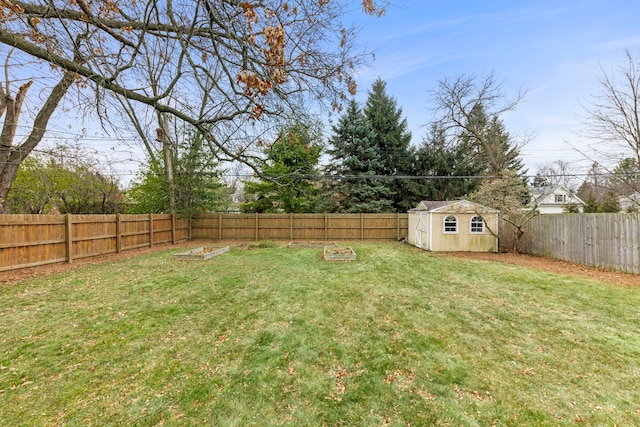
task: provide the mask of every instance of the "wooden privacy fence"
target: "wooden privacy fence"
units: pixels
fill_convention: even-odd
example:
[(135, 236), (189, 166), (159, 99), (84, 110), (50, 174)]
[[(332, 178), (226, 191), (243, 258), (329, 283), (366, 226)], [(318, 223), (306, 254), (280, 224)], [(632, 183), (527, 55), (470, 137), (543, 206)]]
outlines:
[(192, 219), (192, 239), (202, 238), (220, 240), (287, 240), (291, 241), (302, 240), (306, 241), (315, 240), (327, 241), (340, 240), (399, 240), (407, 236), (408, 214), (269, 214), (225, 214), (200, 215)]
[(225, 213), (199, 216), (190, 220), (173, 215), (0, 215), (0, 272), (60, 262), (71, 262), (78, 259), (120, 252), (163, 243), (174, 243), (191, 239), (234, 240), (376, 240), (394, 240), (407, 237), (407, 214), (241, 214)]
[(78, 259), (126, 251), (143, 247), (151, 247), (156, 244), (173, 243), (189, 239), (189, 220), (173, 215), (118, 215), (0, 215), (0, 271), (4, 271), (61, 262), (71, 262)]
[(551, 257), (567, 261), (636, 274), (640, 274), (640, 216), (636, 214), (607, 214), (574, 214), (540, 215), (532, 219), (527, 225), (521, 248), (523, 252), (535, 255)]

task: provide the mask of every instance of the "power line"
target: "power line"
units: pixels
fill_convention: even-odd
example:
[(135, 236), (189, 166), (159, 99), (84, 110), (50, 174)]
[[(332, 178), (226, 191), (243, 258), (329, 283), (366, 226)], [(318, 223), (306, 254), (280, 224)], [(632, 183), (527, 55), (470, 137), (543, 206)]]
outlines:
[[(346, 174), (291, 174), (273, 175), (263, 174), (262, 178), (275, 180), (284, 179), (303, 180), (330, 180), (351, 179), (355, 180), (362, 179), (387, 180), (445, 180), (468, 179), (499, 179), (505, 177), (498, 175), (387, 175), (373, 174), (369, 175), (365, 174), (350, 175)], [(260, 178), (259, 175), (252, 173), (229, 173), (207, 172), (195, 172), (194, 175), (208, 175), (213, 177), (226, 178)], [(585, 178), (591, 175), (587, 173), (580, 173), (578, 174), (561, 174), (544, 176), (546, 178)], [(116, 176), (136, 176), (141, 172), (129, 171), (110, 171), (102, 173), (105, 175)], [(523, 178), (535, 178), (535, 175), (524, 175)], [(634, 178), (634, 174), (630, 173), (621, 175), (623, 176), (628, 175)]]

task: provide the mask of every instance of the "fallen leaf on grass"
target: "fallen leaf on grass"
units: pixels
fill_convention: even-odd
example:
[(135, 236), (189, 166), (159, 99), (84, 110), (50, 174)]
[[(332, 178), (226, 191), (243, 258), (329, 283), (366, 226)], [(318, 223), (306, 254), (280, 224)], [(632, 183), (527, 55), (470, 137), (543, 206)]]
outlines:
[(469, 392), (469, 394), (470, 394), (476, 398), (477, 400), (482, 401), (484, 400), (484, 397), (477, 391), (474, 390)]
[(520, 375), (530, 376), (535, 375), (535, 371), (534, 369), (529, 367), (521, 370), (519, 372)]

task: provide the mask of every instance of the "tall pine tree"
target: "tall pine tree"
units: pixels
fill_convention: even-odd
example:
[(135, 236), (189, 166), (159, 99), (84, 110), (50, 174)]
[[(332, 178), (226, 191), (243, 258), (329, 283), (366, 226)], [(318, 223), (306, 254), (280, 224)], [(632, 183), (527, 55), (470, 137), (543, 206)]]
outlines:
[(378, 148), (375, 141), (375, 134), (369, 122), (353, 99), (349, 104), (345, 113), (333, 128), (333, 135), (329, 141), (331, 148), (327, 150), (332, 159), (327, 169), (329, 173), (337, 175), (335, 179), (327, 186), (332, 198), (333, 209), (340, 212), (361, 213), (374, 213), (391, 211), (393, 207), (390, 190), (377, 175), (384, 165)]
[[(486, 176), (503, 178), (509, 176), (509, 182), (517, 186), (510, 191), (517, 195), (522, 205), (526, 205), (530, 199), (528, 184), (527, 172), (520, 156), (520, 145), (513, 142), (502, 121), (495, 115), (490, 118), (486, 115), (483, 104), (476, 104), (471, 110), (461, 138), (462, 143), (468, 146), (474, 157), (474, 161), (481, 172)], [(515, 176), (517, 180), (511, 179)]]
[(414, 174), (419, 176), (434, 177), (418, 181), (417, 188), (417, 194), (424, 200), (434, 200), (441, 201), (458, 199), (476, 189), (479, 180), (472, 178), (446, 178), (450, 177), (468, 177), (480, 175), (483, 171), (474, 160), (468, 145), (465, 141), (449, 138), (443, 126), (436, 122), (432, 124), (430, 132), (416, 151), (414, 166)]
[(513, 171), (518, 176), (524, 178), (527, 172), (520, 156), (520, 146), (513, 142), (502, 121), (496, 116), (489, 118), (486, 114), (482, 104), (476, 104), (470, 111), (461, 139), (472, 151), (475, 157), (475, 161), (483, 168), (485, 174), (496, 176), (507, 170)]
[(375, 133), (374, 142), (381, 156), (381, 166), (375, 173), (388, 177), (383, 182), (393, 196), (393, 210), (403, 212), (415, 206), (415, 198), (412, 193), (410, 180), (397, 178), (398, 176), (411, 175), (411, 168), (413, 157), (413, 153), (410, 146), (411, 134), (407, 129), (408, 125), (406, 119), (402, 117), (402, 109), (398, 107), (395, 99), (386, 93), (386, 83), (378, 78), (373, 84), (364, 108), (364, 114), (369, 121)]

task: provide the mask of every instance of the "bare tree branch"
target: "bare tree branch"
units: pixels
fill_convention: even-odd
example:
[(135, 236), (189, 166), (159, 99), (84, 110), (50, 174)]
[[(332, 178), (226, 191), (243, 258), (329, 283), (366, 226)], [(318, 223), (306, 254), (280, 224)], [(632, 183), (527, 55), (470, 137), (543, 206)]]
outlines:
[[(523, 100), (526, 92), (519, 90), (513, 98), (507, 98), (503, 93), (502, 84), (497, 81), (495, 75), (493, 73), (481, 78), (473, 76), (460, 76), (454, 79), (445, 79), (439, 82), (437, 88), (431, 91), (432, 111), (444, 129), (456, 133), (457, 138), (465, 134), (471, 136), (481, 148), (481, 149), (494, 172), (498, 173), (504, 169), (504, 165), (500, 162), (496, 148), (484, 133), (486, 123), (477, 122), (479, 117), (491, 118), (496, 117), (503, 113), (514, 110)], [(512, 150), (519, 150), (527, 141), (513, 144)]]
[(625, 157), (633, 157), (640, 166), (640, 65), (628, 50), (626, 53), (626, 64), (619, 69), (617, 74), (607, 73), (601, 66), (600, 93), (594, 95), (588, 104), (584, 105), (586, 130), (582, 135), (595, 141), (592, 148), (603, 157), (621, 160)]
[[(132, 2), (127, 0), (59, 2), (33, 0), (12, 2), (0, 22), (0, 42), (82, 77), (96, 88), (96, 105), (104, 105), (106, 95), (110, 93), (187, 123), (203, 133), (224, 159), (242, 161), (251, 165), (256, 160), (247, 154), (246, 146), (241, 150), (229, 145), (230, 129), (250, 129), (257, 121), (294, 115), (299, 104), (295, 99), (300, 93), (306, 93), (335, 108), (356, 88), (351, 75), (367, 56), (357, 52), (353, 43), (356, 32), (342, 26), (340, 19), (350, 2), (309, 0), (246, 2), (235, 0), (196, 0), (185, 2), (146, 0)], [(388, 3), (363, 0), (363, 11), (375, 15), (382, 14)], [(79, 32), (91, 35), (78, 42), (74, 38)], [(68, 52), (78, 52), (79, 59), (68, 56)], [(104, 107), (96, 107), (104, 119)], [(156, 75), (152, 84), (147, 80), (150, 75)]]

